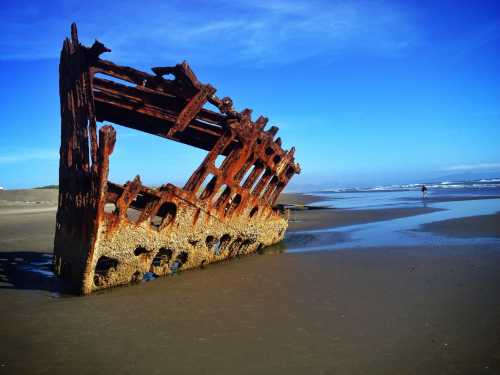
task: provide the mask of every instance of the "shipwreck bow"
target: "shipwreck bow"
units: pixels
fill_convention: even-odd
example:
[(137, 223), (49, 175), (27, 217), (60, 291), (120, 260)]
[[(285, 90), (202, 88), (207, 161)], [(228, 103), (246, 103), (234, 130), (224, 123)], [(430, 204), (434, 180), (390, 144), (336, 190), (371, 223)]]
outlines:
[[(151, 74), (100, 59), (101, 54), (110, 50), (97, 40), (92, 47), (84, 47), (78, 40), (76, 25), (72, 24), (71, 38), (64, 41), (60, 62), (61, 139), (59, 177), (59, 195), (54, 250), (54, 267), (56, 274), (68, 282), (76, 293), (87, 294), (93, 291), (139, 280), (148, 272), (164, 275), (252, 252), (282, 240), (288, 224), (286, 213), (272, 206), (293, 175), (300, 172), (300, 166), (294, 162), (294, 148), (288, 151), (282, 150), (280, 138), (275, 138), (278, 128), (272, 126), (265, 130), (268, 119), (262, 116), (252, 121), (251, 110), (236, 111), (230, 98), (218, 98), (212, 85), (200, 83), (186, 62), (172, 67), (154, 67)], [(115, 129), (109, 125), (98, 128), (98, 123), (104, 121), (113, 123), (207, 150), (207, 156), (182, 188), (167, 184), (155, 189), (144, 186), (138, 176), (124, 185), (108, 182), (109, 159), (116, 141)], [(226, 157), (219, 167), (214, 162), (219, 155)], [(218, 108), (218, 113), (205, 108), (207, 102)]]

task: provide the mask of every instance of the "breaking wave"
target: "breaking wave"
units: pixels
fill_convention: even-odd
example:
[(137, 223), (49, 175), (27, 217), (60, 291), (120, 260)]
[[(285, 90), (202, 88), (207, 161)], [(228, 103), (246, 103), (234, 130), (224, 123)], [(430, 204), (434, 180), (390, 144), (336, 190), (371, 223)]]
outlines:
[(358, 192), (396, 191), (405, 191), (420, 190), (422, 185), (424, 185), (429, 189), (437, 190), (446, 189), (452, 190), (455, 189), (485, 189), (500, 188), (500, 178), (493, 178), (489, 179), (484, 179), (465, 181), (453, 181), (431, 182), (423, 182), (407, 184), (391, 185), (386, 185), (371, 187), (353, 187), (343, 188), (345, 187), (323, 190), (322, 192), (326, 193), (331, 192), (341, 193)]

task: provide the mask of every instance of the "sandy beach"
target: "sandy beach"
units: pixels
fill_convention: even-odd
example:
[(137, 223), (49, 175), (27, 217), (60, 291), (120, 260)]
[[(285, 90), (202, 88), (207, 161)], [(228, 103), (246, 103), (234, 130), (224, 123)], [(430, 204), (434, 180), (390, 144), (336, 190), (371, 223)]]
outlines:
[[(0, 192), (0, 322), (0, 374), (124, 373), (249, 374), (261, 373), (278, 374), (330, 373), (341, 374), (498, 374), (500, 370), (500, 256), (498, 246), (485, 244), (346, 248), (330, 251), (296, 253), (269, 251), (150, 282), (109, 290), (86, 297), (65, 295), (57, 280), (49, 276), (55, 215), (54, 191), (36, 192), (37, 200), (30, 191), (13, 197)], [(432, 207), (403, 208), (299, 210), (291, 212), (290, 235), (298, 231), (409, 218), (441, 211)], [(498, 236), (498, 213), (437, 222), (421, 229), (453, 236)], [(316, 197), (295, 195), (282, 197), (283, 203), (306, 205), (314, 202)]]

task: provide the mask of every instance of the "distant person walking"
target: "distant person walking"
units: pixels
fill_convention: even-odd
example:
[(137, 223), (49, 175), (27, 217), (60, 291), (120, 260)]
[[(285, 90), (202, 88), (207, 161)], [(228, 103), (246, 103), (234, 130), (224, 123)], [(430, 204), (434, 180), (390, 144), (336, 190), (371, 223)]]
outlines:
[(426, 198), (427, 188), (425, 185), (422, 185), (421, 189), (422, 195), (422, 199), (425, 199)]

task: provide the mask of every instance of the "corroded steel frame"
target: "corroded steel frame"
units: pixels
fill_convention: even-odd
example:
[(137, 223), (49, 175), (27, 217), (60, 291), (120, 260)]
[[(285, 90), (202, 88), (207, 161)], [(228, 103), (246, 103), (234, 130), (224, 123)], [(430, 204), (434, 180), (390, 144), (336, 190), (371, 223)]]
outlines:
[[(266, 130), (267, 118), (251, 119), (251, 110), (235, 111), (230, 98), (217, 98), (213, 86), (200, 83), (186, 62), (172, 67), (153, 68), (154, 75), (100, 59), (100, 54), (111, 51), (97, 41), (89, 48), (79, 43), (76, 25), (71, 26), (71, 38), (64, 41), (60, 62), (61, 139), (59, 177), (59, 197), (54, 248), (54, 267), (56, 274), (67, 281), (76, 293), (87, 294), (96, 290), (140, 280), (147, 271), (162, 276), (180, 269), (188, 269), (250, 252), (282, 240), (287, 226), (287, 214), (273, 207), (279, 195), (294, 174), (300, 173), (300, 166), (294, 162), (294, 147), (289, 151), (282, 150), (280, 138), (274, 139), (278, 129), (273, 126)], [(109, 125), (97, 129), (97, 122), (107, 121), (207, 150), (207, 156), (182, 189), (169, 183), (155, 189), (144, 186), (138, 176), (124, 185), (108, 182), (109, 160), (116, 141), (115, 129)], [(219, 109), (219, 113), (205, 108), (207, 102)], [(218, 155), (226, 156), (221, 165), (215, 166)]]

